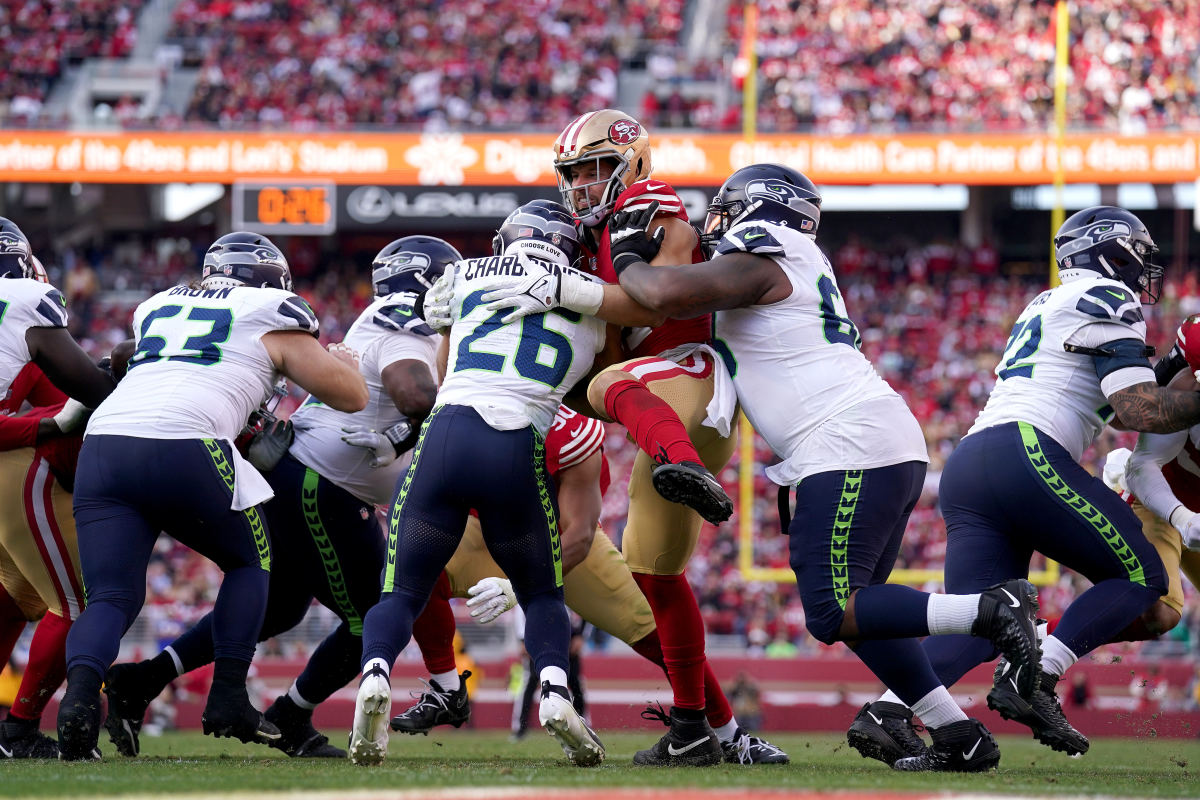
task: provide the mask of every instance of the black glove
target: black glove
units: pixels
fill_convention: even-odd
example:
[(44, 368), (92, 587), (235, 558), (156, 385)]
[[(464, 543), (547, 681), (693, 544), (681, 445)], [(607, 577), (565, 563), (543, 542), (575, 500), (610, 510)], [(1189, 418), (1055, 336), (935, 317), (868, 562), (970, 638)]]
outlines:
[(264, 473), (272, 471), (287, 452), (294, 439), (294, 430), (291, 421), (276, 420), (266, 425), (255, 434), (248, 448), (248, 460), (255, 468)]
[(624, 211), (614, 214), (610, 219), (607, 226), (610, 243), (611, 260), (615, 271), (619, 276), (624, 269), (635, 263), (650, 263), (660, 251), (665, 234), (665, 227), (659, 227), (652, 236), (647, 232), (659, 208), (659, 201), (653, 201), (646, 208), (635, 211)]

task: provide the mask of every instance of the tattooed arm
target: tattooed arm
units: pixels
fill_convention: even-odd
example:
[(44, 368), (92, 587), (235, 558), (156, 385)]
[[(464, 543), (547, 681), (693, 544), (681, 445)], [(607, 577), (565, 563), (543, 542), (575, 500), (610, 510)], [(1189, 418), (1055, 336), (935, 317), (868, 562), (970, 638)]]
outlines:
[(1155, 382), (1144, 382), (1119, 390), (1108, 398), (1118, 417), (1128, 429), (1150, 433), (1170, 433), (1186, 429), (1200, 422), (1200, 392), (1159, 387)]

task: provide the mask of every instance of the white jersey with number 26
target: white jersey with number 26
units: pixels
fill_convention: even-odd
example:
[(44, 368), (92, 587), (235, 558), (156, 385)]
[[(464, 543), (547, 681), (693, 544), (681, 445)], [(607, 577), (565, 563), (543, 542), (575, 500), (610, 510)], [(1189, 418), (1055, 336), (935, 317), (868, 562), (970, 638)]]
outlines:
[[(543, 437), (548, 430), (564, 394), (590, 370), (596, 353), (604, 347), (605, 322), (562, 309), (527, 316), (505, 325), (500, 321), (509, 310), (487, 311), (480, 298), (491, 289), (506, 285), (526, 275), (516, 254), (466, 260), (456, 263), (451, 306), (456, 313), (450, 340), (447, 373), (437, 397), (437, 405), (452, 404), (473, 407), (490, 426), (498, 430), (512, 430), (532, 425)], [(543, 264), (549, 270), (566, 269), (554, 265)]]

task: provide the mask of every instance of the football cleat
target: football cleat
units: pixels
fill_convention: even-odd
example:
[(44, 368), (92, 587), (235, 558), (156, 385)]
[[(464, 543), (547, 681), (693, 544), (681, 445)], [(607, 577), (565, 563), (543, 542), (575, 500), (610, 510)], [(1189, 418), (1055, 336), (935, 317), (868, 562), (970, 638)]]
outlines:
[(74, 686), (68, 680), (68, 685), (59, 708), (57, 723), (59, 742), (59, 759), (67, 761), (76, 761), (99, 760), (101, 756), (98, 747), (99, 732), (101, 725), (100, 692), (87, 690)]
[(264, 719), (263, 715), (251, 704), (244, 684), (228, 685), (215, 682), (210, 689), (206, 705), (201, 717), (202, 733), (219, 738), (234, 738), (244, 743), (270, 744), (281, 739), (280, 730)]
[(859, 711), (847, 732), (847, 742), (865, 758), (873, 758), (891, 766), (901, 758), (923, 756), (928, 749), (918, 732), (921, 728), (913, 724), (913, 712), (904, 705), (883, 701), (865, 704)]
[(376, 663), (363, 677), (356, 698), (354, 718), (349, 741), (349, 757), (352, 763), (365, 766), (381, 764), (386, 757), (388, 746), (388, 720), (391, 704), (391, 689), (388, 673)]
[(1055, 688), (1059, 678), (1049, 673), (1042, 673), (1039, 685), (1030, 700), (1024, 700), (1016, 690), (1015, 684), (1005, 676), (1012, 667), (1003, 658), (997, 668), (994, 688), (988, 693), (987, 702), (988, 708), (998, 712), (1005, 719), (1019, 722), (1031, 728), (1035, 739), (1056, 751), (1066, 753), (1073, 756), (1086, 753), (1090, 745), (1089, 740), (1065, 719)]
[(57, 741), (38, 730), (38, 720), (20, 720), (10, 716), (4, 722), (0, 722), (0, 759), (59, 759), (59, 749)]
[(596, 766), (604, 760), (606, 753), (604, 746), (596, 734), (586, 723), (573, 706), (567, 688), (550, 684), (544, 680), (541, 687), (541, 700), (539, 706), (539, 722), (548, 733), (558, 741), (569, 762), (577, 766)]
[(141, 663), (124, 663), (111, 666), (105, 679), (104, 692), (107, 697), (107, 715), (104, 724), (111, 740), (121, 756), (134, 757), (140, 753), (140, 732), (150, 700), (145, 698), (141, 690), (144, 685)]
[(269, 746), (281, 750), (289, 756), (296, 758), (346, 758), (347, 752), (329, 743), (328, 737), (316, 730), (312, 724), (312, 711), (297, 706), (286, 694), (277, 699), (263, 714), (265, 720), (280, 730), (280, 739), (269, 742)]
[(428, 690), (417, 695), (418, 702), (391, 720), (390, 726), (394, 731), (412, 734), (427, 734), (435, 727), (441, 725), (452, 725), (457, 728), (469, 721), (471, 713), (471, 708), (466, 686), (466, 679), (472, 674), (468, 669), (460, 674), (460, 687), (453, 691), (445, 691), (436, 680), (423, 681)]
[(681, 717), (678, 708), (673, 706), (669, 715), (663, 712), (661, 706), (656, 709), (652, 707), (643, 711), (641, 716), (645, 719), (658, 720), (671, 729), (653, 747), (636, 752), (632, 763), (643, 766), (713, 766), (721, 763), (725, 754), (718, 738), (703, 716), (692, 721)]
[(972, 627), (972, 635), (988, 638), (1005, 656), (1013, 666), (1013, 674), (1008, 678), (1019, 695), (1027, 700), (1032, 697), (1041, 673), (1041, 650), (1036, 630), (1037, 594), (1035, 587), (1028, 580), (1016, 579), (992, 587), (980, 594), (979, 615)]
[(933, 743), (923, 755), (898, 759), (893, 765), (894, 769), (902, 771), (966, 772), (982, 772), (996, 767), (1000, 760), (1000, 752), (992, 735), (977, 719), (967, 719), (929, 730)]
[(739, 726), (732, 739), (721, 743), (725, 763), (748, 765), (761, 764), (789, 764), (790, 760), (787, 754), (778, 747), (757, 736), (753, 736)]
[(685, 461), (675, 464), (662, 459), (652, 472), (652, 482), (655, 489), (664, 499), (690, 507), (708, 522), (715, 524), (728, 520), (734, 511), (732, 502), (718, 481), (707, 468), (697, 462)]

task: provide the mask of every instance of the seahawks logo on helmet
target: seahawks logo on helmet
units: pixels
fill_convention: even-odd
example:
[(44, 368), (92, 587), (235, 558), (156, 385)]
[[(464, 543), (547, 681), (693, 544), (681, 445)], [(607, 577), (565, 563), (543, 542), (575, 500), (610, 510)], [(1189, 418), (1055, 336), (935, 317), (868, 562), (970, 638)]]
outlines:
[[(803, 213), (809, 212), (812, 208), (811, 198), (802, 193), (799, 188), (782, 182), (758, 180), (749, 182), (746, 188), (746, 196), (750, 201), (759, 200), (769, 200), (780, 203)], [(802, 220), (800, 226), (801, 230), (808, 231), (815, 229), (814, 221), (806, 218)]]
[(28, 245), (24, 240), (12, 233), (4, 232), (0, 234), (0, 253), (7, 254), (11, 254), (28, 255), (30, 251)]
[(375, 260), (376, 268), (383, 266), (395, 268), (405, 268), (420, 269), (430, 265), (432, 261), (427, 254), (408, 251), (404, 251), (381, 257)]
[(255, 257), (258, 262), (262, 264), (283, 267), (287, 267), (286, 263), (280, 260), (278, 251), (271, 248), (259, 247), (251, 251), (251, 255)]

